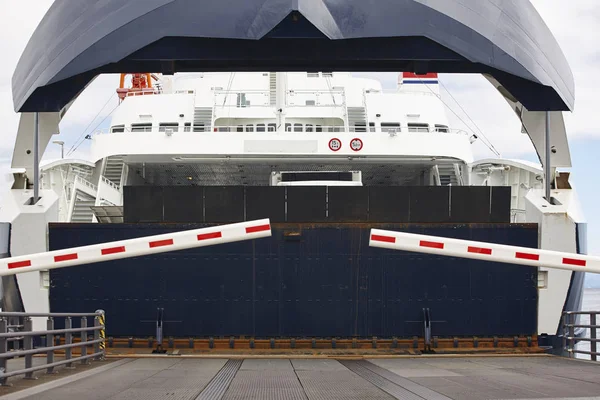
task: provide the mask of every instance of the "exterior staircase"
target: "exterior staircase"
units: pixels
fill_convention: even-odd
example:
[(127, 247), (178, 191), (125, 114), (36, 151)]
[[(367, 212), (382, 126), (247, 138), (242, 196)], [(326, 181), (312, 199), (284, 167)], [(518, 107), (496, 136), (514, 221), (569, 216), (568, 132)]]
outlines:
[(89, 223), (93, 222), (94, 214), (91, 208), (95, 205), (96, 199), (92, 197), (82, 193), (78, 192), (75, 196), (75, 201), (73, 206), (73, 210), (71, 215), (70, 222), (77, 223)]
[(70, 201), (70, 210), (68, 218), (68, 222), (89, 223), (94, 222), (94, 214), (90, 207), (95, 205), (98, 192), (98, 187), (80, 176), (77, 176), (74, 182), (73, 189)]
[(442, 164), (438, 165), (440, 184), (442, 186), (462, 186), (462, 178), (460, 177), (460, 173), (458, 168), (456, 164)]
[(193, 128), (193, 132), (209, 132), (212, 126), (213, 110), (211, 107), (195, 107), (194, 113)]
[(367, 122), (366, 107), (348, 107), (347, 110), (348, 120), (348, 124), (350, 132), (367, 132)]
[(276, 106), (277, 100), (277, 81), (276, 72), (269, 72), (269, 104), (272, 106)]
[(123, 169), (124, 165), (123, 156), (110, 156), (106, 161), (103, 174), (104, 177), (112, 182), (118, 187), (120, 187), (122, 182)]

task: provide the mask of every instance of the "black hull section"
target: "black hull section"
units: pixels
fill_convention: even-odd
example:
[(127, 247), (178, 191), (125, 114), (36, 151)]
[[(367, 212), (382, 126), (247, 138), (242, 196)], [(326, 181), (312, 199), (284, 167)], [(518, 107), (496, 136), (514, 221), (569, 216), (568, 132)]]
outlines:
[[(182, 337), (210, 337), (249, 336), (258, 338), (281, 337), (410, 337), (423, 335), (423, 308), (430, 308), (433, 324), (433, 335), (442, 337), (535, 335), (537, 316), (537, 272), (535, 268), (377, 249), (368, 247), (370, 227), (531, 247), (537, 247), (537, 226), (500, 224), (463, 225), (325, 224), (273, 224), (273, 238), (115, 261), (51, 271), (50, 305), (52, 311), (84, 312), (102, 307), (107, 313), (107, 334), (116, 337), (145, 337), (155, 335), (156, 308), (164, 308), (165, 336)], [(166, 224), (50, 224), (50, 250), (197, 228), (204, 225)]]

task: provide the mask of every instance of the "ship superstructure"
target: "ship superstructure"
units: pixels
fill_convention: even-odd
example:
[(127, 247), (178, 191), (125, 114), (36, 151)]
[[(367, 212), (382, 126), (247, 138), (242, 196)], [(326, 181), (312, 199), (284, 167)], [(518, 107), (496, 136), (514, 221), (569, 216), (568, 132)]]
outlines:
[[(32, 214), (23, 208), (29, 197), (27, 170), (14, 170), (15, 186), (1, 208), (5, 220), (12, 221), (12, 252), (23, 252), (33, 244), (27, 240), (31, 227), (52, 222), (118, 224), (125, 222), (229, 222), (221, 213), (248, 219), (257, 202), (283, 207), (280, 222), (401, 223), (537, 223), (544, 233), (537, 244), (557, 250), (584, 252), (585, 225), (567, 175), (554, 172), (554, 207), (547, 211), (543, 191), (543, 170), (537, 164), (503, 159), (474, 160), (472, 146), (477, 136), (451, 127), (440, 95), (438, 74), (400, 74), (396, 90), (384, 90), (378, 81), (336, 72), (242, 72), (175, 75), (135, 74), (122, 77), (118, 93), (120, 104), (111, 117), (110, 128), (92, 134), (89, 160), (57, 160), (41, 167), (41, 187), (45, 205)], [(514, 295), (529, 297), (525, 313), (537, 314), (537, 323), (523, 318), (517, 328), (532, 333), (554, 335), (563, 307), (578, 308), (583, 275), (569, 272), (543, 269), (524, 282), (511, 281), (529, 275), (502, 275), (502, 297), (511, 292), (513, 283), (526, 290)], [(24, 308), (46, 310), (50, 307), (48, 290), (63, 296), (64, 289), (49, 289), (60, 286), (64, 276), (54, 283), (48, 272), (21, 274), (17, 279)], [(307, 204), (321, 195), (325, 201), (292, 217), (296, 193), (289, 189), (278, 192), (260, 192), (260, 187), (285, 188), (322, 188), (323, 192), (307, 192), (300, 194)], [(166, 188), (197, 188), (196, 192), (178, 192), (182, 198), (173, 197), (175, 208), (198, 207), (200, 211), (185, 210), (183, 218), (168, 217)], [(435, 298), (458, 278), (447, 277), (450, 281), (420, 293)], [(365, 196), (339, 191), (336, 187), (361, 187)], [(352, 210), (338, 213), (339, 197), (349, 195), (346, 203)], [(409, 210), (407, 217), (386, 215), (392, 207)], [(466, 293), (457, 293), (456, 301), (478, 302)], [(358, 324), (353, 334), (363, 336), (379, 330), (361, 329)], [(230, 206), (218, 212), (209, 207), (210, 201)], [(336, 240), (324, 234), (325, 227), (316, 229), (322, 240)], [(231, 214), (231, 207), (243, 210), (241, 214)], [(506, 196), (493, 191), (504, 186)], [(280, 202), (268, 203), (275, 197), (282, 195)], [(66, 245), (51, 241), (51, 247)], [(505, 333), (522, 334), (508, 328)], [(53, 303), (63, 304), (55, 295)], [(196, 197), (195, 203), (184, 196)]]

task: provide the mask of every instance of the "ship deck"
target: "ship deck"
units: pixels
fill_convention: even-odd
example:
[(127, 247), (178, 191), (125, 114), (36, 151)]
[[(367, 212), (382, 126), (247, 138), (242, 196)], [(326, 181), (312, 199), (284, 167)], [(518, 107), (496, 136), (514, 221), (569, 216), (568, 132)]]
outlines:
[(425, 399), (439, 400), (450, 399), (470, 400), (489, 399), (547, 399), (566, 398), (593, 399), (600, 395), (600, 364), (551, 356), (518, 356), (432, 357), (353, 359), (306, 358), (302, 359), (264, 358), (259, 359), (195, 358), (166, 356), (157, 358), (132, 358), (120, 360), (91, 371), (48, 382), (0, 397), (4, 399), (52, 399), (83, 398), (91, 400), (169, 399), (173, 400), (210, 399), (302, 399), (319, 400), (348, 399), (412, 400)]

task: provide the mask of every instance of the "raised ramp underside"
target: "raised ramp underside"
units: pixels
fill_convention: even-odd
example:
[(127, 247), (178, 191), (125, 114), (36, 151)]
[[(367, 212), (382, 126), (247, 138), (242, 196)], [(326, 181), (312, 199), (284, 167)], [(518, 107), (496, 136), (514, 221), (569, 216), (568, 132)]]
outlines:
[(168, 399), (175, 400), (200, 399), (204, 400), (243, 399), (283, 400), (290, 399), (321, 400), (347, 399), (416, 400), (424, 399), (433, 400), (459, 399), (464, 400), (489, 399), (517, 399), (592, 398), (600, 393), (600, 365), (555, 357), (475, 357), (471, 358), (439, 358), (351, 360), (315, 359), (249, 359), (245, 360), (168, 358), (158, 359), (137, 359), (67, 385), (51, 388), (32, 396), (19, 398), (36, 399), (67, 399), (75, 393), (88, 400), (138, 400)]
[[(164, 308), (164, 336), (183, 339), (236, 338), (236, 344), (243, 339), (299, 339), (315, 338), (332, 339), (373, 338), (382, 339), (422, 337), (423, 333), (423, 308), (431, 309), (432, 334), (441, 338), (534, 336), (536, 332), (537, 308), (537, 271), (529, 267), (505, 264), (490, 269), (482, 265), (485, 261), (456, 259), (369, 248), (369, 229), (376, 228), (532, 247), (537, 245), (537, 226), (509, 224), (372, 224), (326, 223), (299, 224), (281, 223), (272, 225), (273, 237), (249, 242), (242, 242), (62, 269), (51, 271), (50, 307), (55, 312), (81, 312), (100, 308), (107, 312), (107, 337), (144, 338), (155, 336), (157, 308)], [(201, 225), (164, 224), (66, 224), (50, 226), (50, 246), (52, 250), (203, 227)]]

